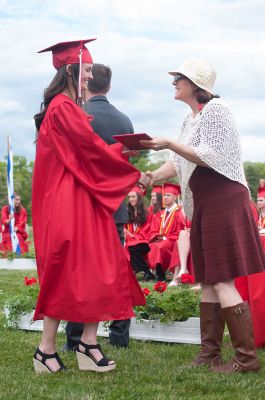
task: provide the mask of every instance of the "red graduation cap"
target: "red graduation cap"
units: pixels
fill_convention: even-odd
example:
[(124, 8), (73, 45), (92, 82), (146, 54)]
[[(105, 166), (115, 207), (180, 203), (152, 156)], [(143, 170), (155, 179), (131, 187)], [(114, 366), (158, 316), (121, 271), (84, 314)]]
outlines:
[(135, 192), (142, 195), (143, 197), (144, 193), (143, 192), (139, 186), (134, 186), (129, 192), (129, 193), (134, 192)]
[(52, 51), (53, 59), (53, 65), (57, 70), (64, 65), (69, 64), (80, 64), (80, 54), (82, 58), (82, 63), (87, 63), (92, 64), (93, 62), (92, 58), (88, 50), (84, 44), (96, 40), (96, 37), (91, 39), (79, 40), (58, 43), (54, 45), (42, 50), (37, 53)]
[(164, 183), (164, 194), (166, 193), (170, 193), (175, 195), (177, 196), (181, 194), (181, 189), (179, 185), (171, 183)]
[(162, 193), (162, 186), (160, 185), (156, 185), (152, 187), (152, 193)]

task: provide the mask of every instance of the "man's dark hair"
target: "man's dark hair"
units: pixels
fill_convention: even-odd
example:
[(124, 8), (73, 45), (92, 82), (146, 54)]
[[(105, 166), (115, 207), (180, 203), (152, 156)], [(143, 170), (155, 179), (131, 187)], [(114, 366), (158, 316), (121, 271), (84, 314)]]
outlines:
[(111, 68), (102, 64), (96, 63), (94, 63), (92, 69), (93, 79), (88, 80), (88, 89), (93, 93), (106, 93), (109, 91), (112, 74)]

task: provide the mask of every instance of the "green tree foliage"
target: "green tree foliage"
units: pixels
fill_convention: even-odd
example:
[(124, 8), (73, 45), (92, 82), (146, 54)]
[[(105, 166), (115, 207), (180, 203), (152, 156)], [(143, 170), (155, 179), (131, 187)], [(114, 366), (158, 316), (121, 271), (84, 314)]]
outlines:
[(257, 193), (257, 189), (259, 185), (259, 181), (261, 178), (265, 179), (265, 163), (257, 162), (245, 162), (244, 164), (244, 168), (246, 176), (247, 181), (251, 192), (251, 195), (254, 201), (256, 201)]
[[(21, 196), (22, 204), (26, 209), (28, 213), (28, 223), (31, 224), (31, 199), (32, 175), (33, 167), (34, 163), (32, 161), (28, 162), (25, 157), (21, 156), (14, 156), (14, 190)], [(0, 164), (0, 207), (1, 207), (8, 202), (7, 191), (7, 183), (6, 179), (7, 173), (7, 162), (3, 160)]]

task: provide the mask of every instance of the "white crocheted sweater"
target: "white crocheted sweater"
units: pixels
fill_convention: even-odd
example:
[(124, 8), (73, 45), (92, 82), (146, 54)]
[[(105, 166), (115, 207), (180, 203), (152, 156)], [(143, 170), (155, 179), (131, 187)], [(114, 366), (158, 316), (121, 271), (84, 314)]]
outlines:
[[(178, 137), (178, 142), (192, 147), (198, 157), (210, 167), (219, 173), (232, 180), (238, 182), (247, 187), (241, 156), (241, 148), (239, 138), (239, 134), (232, 114), (228, 106), (219, 99), (211, 99), (205, 106), (201, 112), (197, 114), (194, 119), (190, 113), (185, 119), (180, 133)], [(174, 164), (181, 187), (182, 193), (182, 198), (184, 210), (188, 218), (191, 219), (193, 214), (193, 197), (189, 185), (189, 180), (193, 172), (197, 165), (172, 152), (170, 159)]]

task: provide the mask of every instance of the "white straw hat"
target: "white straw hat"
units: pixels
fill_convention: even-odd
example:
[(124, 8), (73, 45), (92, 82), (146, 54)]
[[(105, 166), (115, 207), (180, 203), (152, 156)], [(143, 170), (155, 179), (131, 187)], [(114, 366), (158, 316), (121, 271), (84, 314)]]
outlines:
[(192, 81), (194, 84), (212, 94), (214, 94), (212, 90), (216, 79), (216, 73), (212, 66), (204, 59), (196, 58), (190, 58), (183, 62), (179, 67), (174, 70), (169, 72), (170, 75), (174, 76), (178, 74), (182, 74)]

